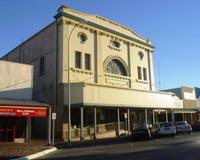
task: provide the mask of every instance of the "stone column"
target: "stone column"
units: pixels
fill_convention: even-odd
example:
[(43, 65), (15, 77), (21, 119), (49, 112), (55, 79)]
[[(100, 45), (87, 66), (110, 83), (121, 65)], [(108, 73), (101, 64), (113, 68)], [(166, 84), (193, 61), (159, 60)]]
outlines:
[(193, 115), (194, 114), (190, 113), (191, 119), (191, 126), (193, 123)]
[[(130, 53), (131, 55), (130, 50), (130, 44), (131, 43), (127, 42), (127, 49), (128, 63), (128, 76), (131, 77), (131, 56)], [(129, 79), (129, 88), (131, 88), (132, 84), (132, 79)]]
[(171, 113), (172, 122), (175, 123), (175, 117), (174, 110), (172, 108)]
[(168, 111), (166, 109), (166, 122), (168, 122)]
[(117, 108), (117, 136), (120, 136), (120, 110), (121, 109)]
[(102, 39), (103, 33), (99, 32), (100, 31), (95, 31), (94, 34), (94, 51), (95, 49), (94, 55), (95, 59), (94, 57), (94, 65), (95, 63), (94, 69), (95, 73), (94, 77), (94, 81), (97, 83), (103, 83), (103, 71), (104, 69), (102, 65), (103, 65), (103, 61), (102, 46)]
[(96, 107), (94, 107), (94, 140), (96, 140), (97, 130), (97, 124), (96, 111)]
[(31, 138), (31, 117), (27, 117), (26, 120), (27, 118), (26, 131), (26, 142), (30, 142)]
[(81, 114), (80, 119), (80, 141), (83, 142), (84, 138), (83, 134), (84, 120), (84, 109), (82, 105), (80, 108), (80, 116)]
[(130, 133), (130, 112), (128, 107), (127, 112), (128, 124), (128, 136)]
[(152, 110), (153, 114), (153, 125), (157, 124), (156, 123), (155, 120), (155, 112), (156, 111)]
[(147, 109), (145, 109), (145, 124), (147, 125), (148, 124), (148, 120)]
[(183, 122), (185, 119), (185, 115), (186, 114), (182, 113), (182, 118)]

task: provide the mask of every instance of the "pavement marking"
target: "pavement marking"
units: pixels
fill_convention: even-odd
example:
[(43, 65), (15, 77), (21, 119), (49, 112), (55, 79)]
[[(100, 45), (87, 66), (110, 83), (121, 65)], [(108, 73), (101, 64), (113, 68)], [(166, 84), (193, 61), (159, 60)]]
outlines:
[(56, 147), (52, 147), (54, 148), (47, 149), (43, 151), (37, 153), (24, 157), (23, 157), (12, 159), (10, 160), (30, 160), (35, 159), (39, 157), (43, 156), (52, 152), (56, 151), (58, 149)]

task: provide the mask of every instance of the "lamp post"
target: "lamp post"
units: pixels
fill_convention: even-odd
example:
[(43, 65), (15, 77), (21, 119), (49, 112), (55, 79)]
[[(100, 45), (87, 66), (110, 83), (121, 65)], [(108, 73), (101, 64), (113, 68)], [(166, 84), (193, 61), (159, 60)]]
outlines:
[(82, 19), (81, 19), (79, 23), (77, 24), (79, 25), (75, 25), (71, 31), (70, 31), (68, 39), (68, 142), (70, 145), (71, 141), (71, 92), (70, 77), (70, 41), (73, 31), (82, 24), (86, 24), (87, 22), (86, 20)]

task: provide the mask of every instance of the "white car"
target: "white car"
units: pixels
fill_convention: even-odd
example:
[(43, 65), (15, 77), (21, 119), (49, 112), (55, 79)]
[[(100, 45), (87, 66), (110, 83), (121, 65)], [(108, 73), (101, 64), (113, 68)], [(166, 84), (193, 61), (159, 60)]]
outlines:
[(162, 122), (158, 124), (157, 133), (159, 135), (171, 135), (173, 138), (176, 134), (176, 128), (174, 124), (170, 122)]
[(190, 134), (192, 130), (192, 129), (191, 125), (186, 122), (188, 121), (178, 121), (180, 122), (176, 122), (175, 124), (177, 132), (178, 133), (186, 133)]

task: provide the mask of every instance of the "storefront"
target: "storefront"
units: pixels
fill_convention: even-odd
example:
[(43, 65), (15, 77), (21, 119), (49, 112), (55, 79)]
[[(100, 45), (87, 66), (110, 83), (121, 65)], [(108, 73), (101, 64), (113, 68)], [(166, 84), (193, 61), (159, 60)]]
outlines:
[(50, 128), (51, 123), (49, 118), (48, 116), (50, 115), (51, 111), (49, 106), (45, 104), (39, 103), (34, 101), (20, 100), (0, 100), (0, 142), (29, 142), (31, 139), (31, 130), (34, 129), (31, 124), (32, 118), (40, 117), (41, 118), (46, 118), (48, 124), (37, 124), (42, 126), (39, 127), (43, 127), (42, 125), (48, 126), (47, 129), (47, 133), (48, 143), (50, 143), (50, 136), (51, 126)]
[(198, 113), (198, 109), (184, 109), (180, 110), (176, 109), (174, 112), (175, 116), (175, 121), (186, 121), (190, 124), (192, 125), (196, 122), (198, 121), (199, 117)]

